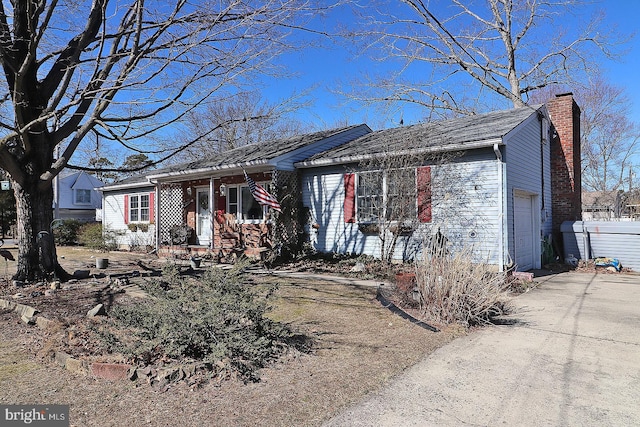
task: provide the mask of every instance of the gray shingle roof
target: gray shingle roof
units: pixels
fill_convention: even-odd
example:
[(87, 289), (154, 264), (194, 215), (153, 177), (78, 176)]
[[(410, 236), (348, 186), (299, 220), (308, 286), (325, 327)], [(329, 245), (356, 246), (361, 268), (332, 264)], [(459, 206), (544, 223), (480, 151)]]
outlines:
[(269, 165), (272, 160), (298, 149), (341, 133), (363, 126), (367, 125), (358, 124), (334, 129), (320, 131), (312, 133), (255, 144), (248, 145), (208, 156), (192, 161), (146, 171), (106, 186), (107, 191), (111, 187), (117, 187), (148, 183), (148, 177), (157, 177), (165, 174), (169, 175), (180, 172), (199, 170), (216, 170), (234, 166), (241, 167), (259, 164)]
[(476, 147), (483, 141), (493, 141), (503, 137), (538, 110), (541, 106), (529, 106), (510, 110), (499, 111), (428, 123), (424, 123), (373, 132), (340, 146), (312, 156), (298, 165), (310, 166), (322, 164), (352, 161), (357, 158), (373, 156), (391, 151), (420, 150), (440, 151), (455, 150)]
[(317, 142), (336, 134), (342, 132), (355, 128), (362, 125), (353, 125), (341, 128), (320, 131), (308, 134), (261, 143), (243, 146), (194, 161), (171, 166), (153, 171), (150, 175), (156, 175), (178, 171), (197, 169), (217, 169), (225, 166), (234, 165), (246, 165), (259, 163), (268, 164), (271, 160), (312, 143)]

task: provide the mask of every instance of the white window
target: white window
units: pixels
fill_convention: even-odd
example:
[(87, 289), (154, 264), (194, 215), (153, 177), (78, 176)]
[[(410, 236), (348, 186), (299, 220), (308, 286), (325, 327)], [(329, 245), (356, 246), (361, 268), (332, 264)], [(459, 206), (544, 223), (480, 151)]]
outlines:
[(149, 200), (150, 202), (149, 194), (143, 194), (139, 195), (129, 195), (129, 222), (149, 222), (150, 218), (150, 207)]
[(87, 204), (91, 204), (91, 190), (89, 189), (75, 189), (74, 191), (75, 199), (74, 204), (82, 205)]
[[(257, 222), (263, 220), (265, 217), (265, 213), (267, 208), (259, 204), (255, 199), (251, 193), (248, 186), (245, 185), (241, 186), (235, 186), (227, 187), (227, 213), (235, 214), (238, 221), (242, 221), (249, 222), (253, 221)], [(262, 187), (267, 186), (263, 182)]]
[(416, 197), (415, 169), (397, 169), (389, 171), (369, 171), (357, 173), (356, 209), (358, 222), (367, 223), (377, 222), (383, 217), (389, 221), (396, 221), (416, 218)]

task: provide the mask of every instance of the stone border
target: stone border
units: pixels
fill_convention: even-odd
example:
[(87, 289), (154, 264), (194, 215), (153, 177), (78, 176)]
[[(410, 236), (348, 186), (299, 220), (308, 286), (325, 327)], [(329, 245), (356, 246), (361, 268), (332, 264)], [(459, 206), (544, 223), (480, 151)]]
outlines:
[[(133, 367), (129, 364), (108, 363), (100, 362), (91, 362), (84, 360), (74, 358), (70, 355), (61, 351), (56, 351), (54, 355), (54, 360), (62, 367), (71, 372), (85, 376), (91, 375), (96, 378), (100, 378), (111, 380), (133, 379), (131, 373)], [(17, 313), (27, 325), (35, 325), (42, 330), (46, 330), (59, 324), (57, 321), (48, 319), (42, 316), (35, 316), (41, 312), (33, 307), (4, 299), (0, 299), (0, 309), (8, 309)], [(89, 316), (93, 310), (97, 311), (101, 308), (101, 304), (88, 313)]]

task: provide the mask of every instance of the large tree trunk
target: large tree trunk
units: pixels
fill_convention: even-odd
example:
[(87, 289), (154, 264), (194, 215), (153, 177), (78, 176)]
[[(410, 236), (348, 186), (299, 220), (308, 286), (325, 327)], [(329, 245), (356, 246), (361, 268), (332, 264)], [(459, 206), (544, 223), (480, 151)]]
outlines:
[(53, 218), (53, 189), (51, 185), (43, 189), (38, 179), (27, 180), (21, 187), (16, 181), (12, 182), (16, 201), (17, 219), (18, 251), (17, 272), (13, 279), (25, 281), (45, 280), (55, 278), (66, 280), (67, 276), (63, 269), (58, 265), (51, 225)]

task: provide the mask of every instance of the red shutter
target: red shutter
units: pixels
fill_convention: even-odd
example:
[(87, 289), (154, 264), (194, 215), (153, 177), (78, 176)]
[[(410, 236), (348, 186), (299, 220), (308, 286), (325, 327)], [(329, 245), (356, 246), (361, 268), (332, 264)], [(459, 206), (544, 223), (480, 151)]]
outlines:
[(129, 223), (129, 195), (124, 195), (124, 223), (127, 224)]
[(419, 221), (423, 223), (431, 222), (432, 216), (431, 170), (431, 166), (417, 167), (417, 194), (418, 216)]
[(355, 223), (355, 174), (351, 173), (344, 175), (344, 188), (345, 192), (344, 207), (344, 219), (346, 223)]
[(149, 219), (150, 223), (155, 223), (155, 192), (150, 192), (149, 195)]

